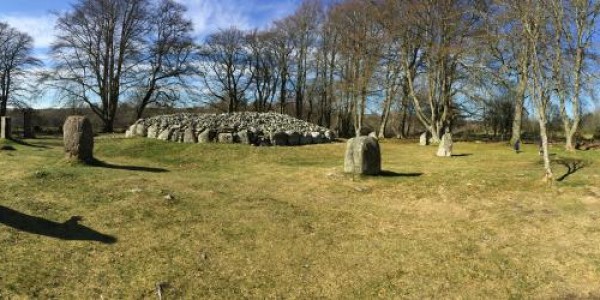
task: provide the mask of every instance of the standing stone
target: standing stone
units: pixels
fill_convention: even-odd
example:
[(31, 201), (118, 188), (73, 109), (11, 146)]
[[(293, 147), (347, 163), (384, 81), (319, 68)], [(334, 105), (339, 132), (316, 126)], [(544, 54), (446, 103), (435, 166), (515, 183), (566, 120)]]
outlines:
[(323, 141), (324, 135), (320, 132), (311, 132), (312, 142), (315, 144), (319, 144), (323, 143)]
[(450, 132), (446, 132), (443, 136), (440, 142), (438, 149), (437, 156), (440, 157), (451, 157), (452, 155), (452, 150), (453, 144), (452, 139), (452, 135)]
[(248, 144), (246, 145), (254, 144), (254, 135), (251, 131), (247, 130), (241, 130), (243, 131), (239, 131), (236, 133), (237, 141), (242, 144)]
[(276, 133), (271, 133), (270, 138), (271, 144), (274, 146), (284, 146), (288, 145), (288, 135), (284, 132), (274, 132)]
[(420, 135), (420, 144), (421, 146), (425, 146), (429, 145), (430, 135), (428, 131), (426, 131)]
[(171, 128), (170, 127), (169, 140), (169, 141), (174, 142), (182, 142), (183, 140), (183, 132), (182, 134), (181, 129), (179, 126), (175, 126)]
[(348, 140), (344, 164), (344, 172), (349, 173), (365, 175), (379, 175), (381, 172), (381, 155), (378, 140), (371, 137), (362, 136)]
[(158, 134), (157, 139), (162, 140), (169, 140), (170, 134), (170, 130), (171, 129), (167, 128), (163, 130)]
[(137, 124), (134, 124), (130, 126), (128, 130), (126, 130), (125, 137), (128, 138), (133, 138), (137, 129)]
[(188, 127), (184, 132), (183, 141), (185, 143), (197, 143), (197, 136), (192, 129)]
[(155, 125), (150, 125), (147, 131), (147, 137), (150, 138), (157, 138), (159, 131), (158, 127)]
[(325, 131), (324, 135), (326, 139), (330, 142), (333, 142), (335, 139), (335, 135), (332, 131), (328, 130), (326, 131)]
[(12, 137), (11, 132), (12, 134), (12, 121), (10, 117), (5, 116), (0, 118), (0, 138), (3, 139), (11, 139)]
[(218, 143), (229, 144), (233, 144), (234, 142), (234, 137), (233, 133), (229, 132), (220, 132), (217, 137)]
[(69, 116), (63, 126), (63, 131), (64, 145), (67, 159), (85, 162), (86, 163), (91, 163), (93, 159), (94, 135), (91, 123), (85, 116)]
[(30, 139), (31, 138), (35, 138), (35, 133), (33, 129), (32, 121), (33, 117), (33, 109), (25, 109), (23, 112), (23, 137), (26, 138)]
[(136, 129), (135, 127), (134, 135), (138, 137), (146, 137), (147, 133), (147, 129), (143, 122), (139, 122), (137, 125)]
[(308, 145), (313, 144), (313, 142), (312, 135), (309, 133), (303, 133), (305, 134), (301, 134), (300, 141), (300, 145)]
[(295, 131), (289, 131), (285, 133), (288, 135), (288, 145), (292, 146), (296, 146), (300, 145), (300, 137), (301, 137), (299, 133)]
[(208, 129), (204, 129), (198, 136), (198, 143), (208, 143), (212, 142), (215, 138), (216, 133), (214, 130)]

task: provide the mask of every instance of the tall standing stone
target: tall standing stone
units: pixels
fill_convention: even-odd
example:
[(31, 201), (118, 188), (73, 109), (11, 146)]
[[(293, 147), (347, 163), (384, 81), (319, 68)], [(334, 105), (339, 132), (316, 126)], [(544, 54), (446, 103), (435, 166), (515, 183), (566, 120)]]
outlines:
[(4, 116), (0, 118), (0, 138), (5, 139), (11, 139), (12, 137), (11, 132), (12, 134), (12, 121), (10, 117)]
[(26, 138), (35, 138), (35, 133), (33, 129), (32, 118), (33, 120), (33, 109), (25, 109), (23, 112), (23, 137)]
[(420, 144), (421, 146), (425, 146), (429, 145), (429, 143), (431, 136), (429, 132), (427, 131), (420, 135)]
[(349, 173), (365, 175), (379, 175), (381, 172), (381, 158), (380, 147), (377, 139), (370, 137), (361, 136), (361, 137), (352, 138), (347, 142), (347, 146), (344, 165), (344, 172)]
[(288, 135), (284, 132), (278, 131), (280, 132), (271, 132), (270, 137), (270, 141), (272, 145), (277, 146), (284, 146), (288, 145), (288, 139), (289, 139)]
[(440, 142), (438, 149), (437, 156), (442, 157), (451, 157), (452, 155), (452, 150), (453, 146), (452, 135), (450, 132), (446, 132), (443, 136)]
[(254, 140), (255, 141), (253, 132), (248, 130), (241, 130), (236, 133), (236, 139), (239, 143), (244, 144), (251, 145), (249, 144), (254, 144)]
[(204, 129), (198, 136), (198, 143), (209, 143), (213, 141), (215, 139), (217, 132), (211, 129), (206, 128), (208, 129)]
[(185, 129), (183, 138), (183, 142), (186, 143), (196, 143), (198, 142), (196, 133), (192, 130), (194, 129), (188, 127), (188, 128)]
[(94, 133), (91, 123), (85, 116), (69, 116), (63, 126), (63, 131), (64, 145), (67, 159), (72, 160), (81, 161), (87, 163), (93, 162)]

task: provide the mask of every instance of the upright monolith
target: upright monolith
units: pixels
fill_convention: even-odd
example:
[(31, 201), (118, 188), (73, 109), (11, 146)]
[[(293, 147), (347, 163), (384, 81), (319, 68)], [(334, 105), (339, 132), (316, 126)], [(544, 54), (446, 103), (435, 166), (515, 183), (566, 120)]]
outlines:
[(377, 139), (370, 137), (362, 136), (360, 137), (352, 138), (347, 142), (347, 146), (344, 165), (344, 172), (363, 175), (379, 175), (381, 172), (381, 156), (379, 144)]
[(0, 118), (0, 138), (5, 139), (10, 139), (12, 138), (11, 134), (12, 130), (12, 122), (10, 117), (4, 116)]
[(452, 155), (452, 150), (453, 146), (452, 135), (450, 132), (446, 132), (443, 136), (440, 142), (438, 149), (437, 156), (442, 157), (451, 157)]
[(90, 121), (84, 116), (69, 116), (63, 125), (64, 145), (67, 159), (87, 163), (93, 162), (93, 156), (94, 138), (93, 129)]
[(424, 132), (420, 135), (420, 145), (423, 146), (428, 146), (430, 141), (431, 135), (428, 131)]

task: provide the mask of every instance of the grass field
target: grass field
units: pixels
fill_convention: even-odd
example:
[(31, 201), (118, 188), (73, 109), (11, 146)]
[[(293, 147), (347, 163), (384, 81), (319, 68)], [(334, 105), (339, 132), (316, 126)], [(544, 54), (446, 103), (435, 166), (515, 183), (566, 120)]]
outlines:
[[(105, 163), (94, 166), (73, 165), (64, 161), (60, 139), (28, 140), (25, 144), (3, 141), (0, 145), (11, 144), (17, 151), (0, 151), (0, 298), (55, 298), (92, 299), (155, 298), (158, 284), (165, 299), (316, 298), (599, 298), (600, 290), (600, 152), (563, 153), (558, 145), (552, 149), (554, 160), (578, 159), (587, 165), (553, 185), (542, 182), (543, 170), (535, 145), (525, 145), (523, 154), (516, 154), (502, 144), (455, 143), (455, 158), (435, 158), (436, 149), (392, 141), (381, 143), (385, 176), (360, 178), (342, 174), (344, 143), (290, 148), (259, 148), (240, 145), (182, 145), (142, 139), (126, 139), (104, 136), (96, 139), (96, 157)], [(557, 178), (566, 172), (565, 167), (557, 163), (555, 170)]]

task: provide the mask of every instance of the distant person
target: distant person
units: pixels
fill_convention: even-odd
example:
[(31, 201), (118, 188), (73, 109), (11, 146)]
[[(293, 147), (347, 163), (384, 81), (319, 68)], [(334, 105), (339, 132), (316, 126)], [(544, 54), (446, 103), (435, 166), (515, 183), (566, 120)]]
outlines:
[(514, 149), (517, 154), (520, 153), (521, 142), (520, 139), (517, 139), (514, 144)]

